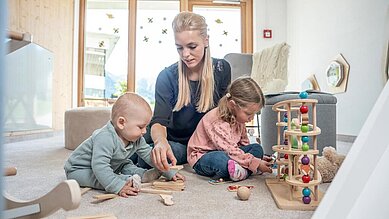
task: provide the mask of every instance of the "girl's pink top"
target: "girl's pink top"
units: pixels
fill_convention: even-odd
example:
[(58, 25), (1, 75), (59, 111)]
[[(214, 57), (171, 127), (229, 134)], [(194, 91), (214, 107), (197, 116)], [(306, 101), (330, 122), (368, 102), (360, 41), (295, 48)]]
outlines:
[(231, 125), (218, 117), (218, 109), (217, 107), (210, 111), (202, 118), (188, 143), (187, 152), (188, 156), (187, 159), (189, 164), (193, 167), (196, 163), (205, 153), (216, 150), (221, 151), (225, 151), (229, 157), (237, 162), (243, 167), (248, 169), (255, 173), (260, 163), (260, 159), (255, 157), (251, 153), (246, 153), (239, 148), (242, 146), (248, 145), (249, 141), (244, 123), (238, 123)]

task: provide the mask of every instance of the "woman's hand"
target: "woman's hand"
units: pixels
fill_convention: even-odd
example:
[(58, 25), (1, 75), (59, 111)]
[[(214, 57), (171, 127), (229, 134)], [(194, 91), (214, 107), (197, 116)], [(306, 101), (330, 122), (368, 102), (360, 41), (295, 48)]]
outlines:
[(170, 146), (167, 141), (162, 141), (155, 144), (151, 154), (151, 158), (153, 163), (154, 163), (155, 167), (161, 171), (165, 172), (170, 170), (170, 166), (168, 162), (169, 161), (171, 161), (171, 165), (176, 165), (177, 160), (176, 159)]

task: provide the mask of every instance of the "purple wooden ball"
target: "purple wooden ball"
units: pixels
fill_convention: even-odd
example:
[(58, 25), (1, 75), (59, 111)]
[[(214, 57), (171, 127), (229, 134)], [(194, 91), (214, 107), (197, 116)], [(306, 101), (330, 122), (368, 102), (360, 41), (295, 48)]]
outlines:
[(305, 156), (301, 158), (301, 160), (302, 164), (307, 165), (308, 165), (310, 161), (309, 156), (308, 158), (305, 154)]
[(302, 199), (302, 201), (305, 203), (303, 204), (308, 204), (312, 201), (311, 200), (310, 196), (304, 196)]

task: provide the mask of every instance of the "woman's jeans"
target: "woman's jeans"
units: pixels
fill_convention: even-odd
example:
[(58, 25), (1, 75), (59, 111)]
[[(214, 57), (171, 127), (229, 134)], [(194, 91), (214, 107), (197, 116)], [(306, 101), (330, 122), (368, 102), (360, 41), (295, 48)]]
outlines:
[[(210, 151), (203, 155), (196, 163), (193, 168), (197, 174), (211, 177), (214, 179), (219, 179), (221, 178), (226, 179), (230, 178), (228, 170), (228, 162), (231, 158), (227, 154), (225, 151)], [(245, 153), (249, 153), (258, 158), (263, 159), (263, 149), (261, 145), (255, 143), (240, 147)], [(249, 169), (248, 172), (250, 176), (252, 173)]]

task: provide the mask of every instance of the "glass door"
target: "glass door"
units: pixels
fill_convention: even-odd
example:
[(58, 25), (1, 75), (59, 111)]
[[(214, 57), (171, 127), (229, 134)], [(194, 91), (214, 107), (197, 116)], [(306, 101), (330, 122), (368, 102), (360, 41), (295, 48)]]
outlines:
[(176, 49), (172, 27), (172, 22), (177, 13), (180, 11), (180, 1), (177, 0), (161, 1), (137, 0), (137, 6), (136, 43), (136, 56), (135, 91), (140, 95), (147, 100), (153, 109), (155, 100), (154, 96), (156, 79), (159, 73), (165, 68), (178, 61), (179, 57)]
[(85, 21), (85, 29), (84, 54), (83, 85), (82, 98), (84, 106), (106, 106), (111, 104), (115, 98), (127, 90), (128, 58), (128, 4), (127, 0), (106, 1), (96, 0), (86, 0)]
[(241, 40), (241, 26), (240, 22), (236, 22), (241, 16), (240, 7), (229, 7), (207, 6), (201, 6), (193, 5), (193, 12), (203, 15), (205, 17), (208, 27), (208, 33), (210, 37), (210, 43), (211, 53), (212, 57), (219, 58), (223, 58), (226, 54), (231, 53), (242, 53)]

